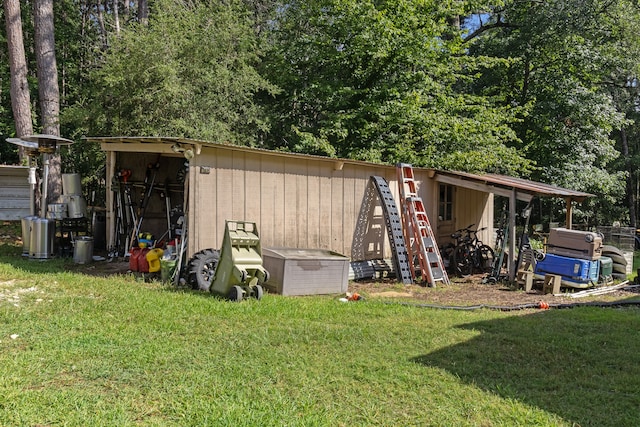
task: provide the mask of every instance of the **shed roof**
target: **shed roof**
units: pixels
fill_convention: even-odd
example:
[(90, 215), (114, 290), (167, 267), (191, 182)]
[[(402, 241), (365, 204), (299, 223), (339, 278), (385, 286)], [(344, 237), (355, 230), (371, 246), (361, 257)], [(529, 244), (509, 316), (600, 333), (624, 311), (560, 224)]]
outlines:
[(467, 183), (472, 184), (479, 184), (487, 187), (487, 190), (502, 195), (508, 195), (503, 192), (516, 190), (519, 193), (524, 193), (530, 196), (549, 197), (556, 197), (581, 202), (588, 197), (594, 197), (595, 195), (587, 193), (555, 186), (534, 181), (504, 175), (492, 174), (475, 174), (463, 172), (434, 170), (435, 179), (441, 181), (463, 186)]
[[(528, 200), (533, 196), (550, 197), (557, 197), (580, 202), (589, 197), (594, 197), (593, 194), (577, 191), (515, 177), (493, 174), (475, 174), (464, 172), (429, 169), (433, 177), (438, 181), (494, 193), (505, 196), (510, 196), (511, 192), (515, 190), (521, 199)], [(188, 138), (172, 137), (144, 137), (121, 137), (86, 137), (86, 141), (107, 144), (190, 144), (197, 147), (198, 151), (202, 147), (206, 146), (241, 151), (252, 151), (288, 157), (306, 157), (318, 160), (353, 164), (383, 166), (393, 167), (392, 166), (341, 158), (332, 158), (324, 156), (305, 154), (282, 152), (259, 148), (232, 145)]]

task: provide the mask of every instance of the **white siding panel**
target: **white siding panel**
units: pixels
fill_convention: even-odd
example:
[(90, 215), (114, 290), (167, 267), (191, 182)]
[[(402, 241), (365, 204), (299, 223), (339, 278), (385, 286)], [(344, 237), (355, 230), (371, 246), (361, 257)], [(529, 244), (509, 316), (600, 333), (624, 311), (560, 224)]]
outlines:
[(6, 220), (11, 221), (18, 220), (30, 214), (30, 187), (28, 180), (29, 168), (18, 166), (0, 166), (0, 220)]

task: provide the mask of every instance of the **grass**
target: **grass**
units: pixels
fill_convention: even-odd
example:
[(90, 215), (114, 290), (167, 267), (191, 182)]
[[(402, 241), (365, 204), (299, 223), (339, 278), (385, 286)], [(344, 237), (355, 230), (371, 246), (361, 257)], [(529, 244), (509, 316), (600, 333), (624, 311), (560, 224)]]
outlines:
[(23, 259), (16, 248), (0, 245), (0, 426), (357, 426), (362, 425), (399, 426), (635, 426), (640, 416), (640, 312), (635, 308), (620, 309), (584, 307), (567, 310), (505, 312), (491, 311), (446, 311), (391, 304), (371, 300), (343, 303), (331, 296), (293, 298), (267, 294), (261, 301), (226, 302), (204, 293), (172, 289), (162, 284), (139, 282), (128, 276), (98, 278), (66, 271), (70, 265), (63, 260), (31, 261)]

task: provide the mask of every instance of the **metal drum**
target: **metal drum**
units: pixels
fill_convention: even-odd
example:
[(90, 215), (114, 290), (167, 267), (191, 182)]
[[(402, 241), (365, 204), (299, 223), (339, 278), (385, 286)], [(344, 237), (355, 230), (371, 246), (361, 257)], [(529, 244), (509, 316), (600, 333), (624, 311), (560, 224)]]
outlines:
[(68, 214), (68, 218), (82, 218), (86, 217), (86, 203), (83, 196), (75, 195), (64, 195), (63, 198), (67, 204)]
[(93, 238), (89, 236), (78, 236), (74, 241), (74, 262), (78, 264), (82, 264), (89, 263), (93, 260)]
[(22, 231), (23, 252), (22, 256), (29, 256), (30, 250), (31, 231), (32, 227), (32, 220), (40, 218), (37, 216), (26, 216), (21, 219)]
[(55, 221), (50, 219), (37, 217), (32, 220), (31, 225), (29, 256), (32, 259), (44, 259), (53, 258), (54, 254)]
[(67, 203), (58, 203), (56, 204), (49, 204), (47, 207), (47, 218), (51, 219), (60, 220), (67, 218), (68, 213), (67, 208)]
[(62, 174), (62, 178), (63, 192), (64, 195), (74, 196), (78, 196), (82, 194), (81, 187), (81, 182), (80, 175), (76, 173), (71, 174)]

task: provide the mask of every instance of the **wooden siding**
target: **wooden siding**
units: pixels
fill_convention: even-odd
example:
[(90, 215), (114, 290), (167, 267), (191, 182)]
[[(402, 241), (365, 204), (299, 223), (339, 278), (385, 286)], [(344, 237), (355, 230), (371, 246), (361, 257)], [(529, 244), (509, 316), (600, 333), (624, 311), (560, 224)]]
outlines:
[[(398, 205), (399, 201), (395, 167), (368, 163), (290, 154), (220, 145), (204, 147), (190, 162), (187, 184), (188, 257), (205, 248), (219, 248), (223, 238), (225, 220), (251, 221), (256, 223), (263, 247), (281, 247), (330, 250), (351, 257), (354, 234), (364, 195), (372, 174), (386, 179)], [(182, 156), (171, 151), (169, 144), (103, 143), (102, 147), (107, 153), (107, 182), (121, 168), (133, 168), (136, 182), (142, 180), (146, 164), (160, 159), (161, 163), (171, 168), (183, 163)], [(458, 228), (473, 223), (489, 226), (492, 210), (491, 197), (485, 193), (459, 188), (456, 194), (456, 224)], [(438, 197), (438, 183), (430, 177), (431, 170), (414, 169), (419, 196), (423, 199), (433, 228), (437, 227)], [(166, 219), (162, 219), (164, 210), (159, 201), (152, 201), (143, 229), (161, 235), (166, 229)], [(386, 230), (371, 234), (377, 241), (364, 242), (367, 247), (387, 258), (391, 257)], [(114, 224), (113, 195), (109, 191), (107, 199), (107, 238), (111, 237)], [(159, 179), (174, 176), (175, 172), (163, 169)], [(488, 230), (480, 236), (488, 241), (491, 234)]]
[(465, 188), (458, 187), (456, 191), (454, 212), (456, 228), (457, 229), (474, 224), (471, 229), (479, 229), (485, 227), (487, 229), (478, 233), (478, 238), (492, 247), (494, 238), (493, 235), (494, 231), (492, 222), (493, 216), (493, 196), (492, 194)]
[(30, 186), (28, 182), (29, 168), (25, 166), (0, 166), (0, 220), (4, 220), (11, 221), (18, 220), (30, 214)]
[[(395, 168), (384, 166), (367, 167), (363, 165), (352, 164), (301, 156), (297, 158), (269, 153), (238, 151), (207, 147), (203, 147), (201, 154), (192, 161), (195, 165), (190, 172), (193, 191), (191, 201), (189, 252), (194, 253), (204, 248), (218, 248), (223, 238), (225, 220), (240, 220), (256, 222), (261, 239), (261, 244), (266, 247), (285, 247), (315, 249), (326, 249), (350, 256), (353, 234), (364, 194), (371, 175), (380, 175), (388, 180), (393, 193), (397, 196), (397, 185), (395, 179)], [(201, 167), (209, 167), (210, 174), (200, 174)], [(386, 245), (386, 256), (391, 256)]]

